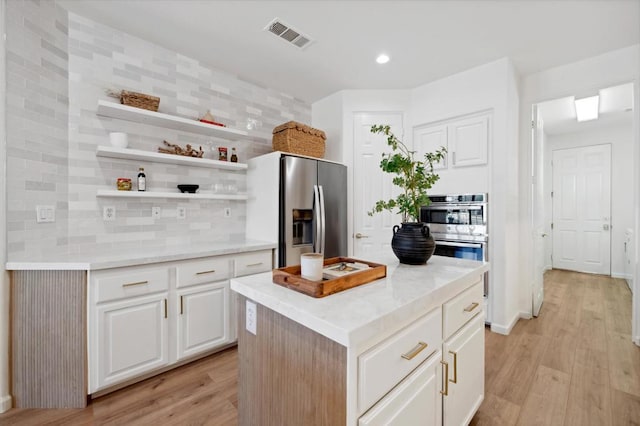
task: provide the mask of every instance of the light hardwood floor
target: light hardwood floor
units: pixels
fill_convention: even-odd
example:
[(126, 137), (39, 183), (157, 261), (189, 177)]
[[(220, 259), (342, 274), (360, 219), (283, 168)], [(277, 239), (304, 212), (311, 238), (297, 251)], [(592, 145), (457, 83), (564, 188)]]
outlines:
[[(631, 343), (631, 294), (623, 280), (555, 270), (545, 274), (545, 300), (540, 316), (532, 320), (520, 320), (508, 337), (486, 331), (486, 393), (484, 402), (471, 425), (640, 425), (640, 348)], [(97, 399), (84, 410), (12, 410), (0, 416), (0, 425), (149, 425), (237, 425), (237, 349), (228, 350)]]

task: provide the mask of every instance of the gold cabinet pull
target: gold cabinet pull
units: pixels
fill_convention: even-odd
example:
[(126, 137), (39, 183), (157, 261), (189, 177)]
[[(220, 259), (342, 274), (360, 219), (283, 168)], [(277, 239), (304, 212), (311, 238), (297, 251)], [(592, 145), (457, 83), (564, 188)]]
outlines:
[(180, 296), (180, 315), (184, 314), (183, 313), (183, 296)]
[(216, 272), (215, 268), (214, 270), (201, 271), (196, 273), (196, 275), (201, 275), (205, 274), (214, 273)]
[(464, 309), (465, 312), (470, 312), (472, 311), (479, 306), (479, 303), (475, 302), (474, 302), (465, 308)]
[(449, 351), (449, 353), (453, 355), (453, 370), (454, 368), (453, 376), (454, 376), (452, 380), (450, 379), (451, 382), (455, 384), (456, 382), (457, 384), (457, 353), (453, 351)]
[(122, 285), (123, 289), (124, 288), (141, 285), (148, 284), (148, 281), (138, 281), (140, 282), (127, 283)]
[(406, 353), (401, 355), (401, 357), (407, 360), (411, 360), (412, 359), (416, 356), (422, 351), (427, 348), (428, 344), (420, 341), (416, 346)]
[(165, 319), (168, 318), (168, 302), (166, 298), (164, 300), (164, 317)]
[(246, 267), (252, 267), (259, 266), (263, 264), (263, 262), (259, 262), (257, 263), (247, 264)]
[(444, 361), (441, 360), (440, 362), (444, 367), (445, 371), (444, 372), (444, 379), (445, 377), (444, 384), (444, 391), (442, 390), (441, 389), (440, 393), (445, 396), (448, 396), (448, 382), (449, 384), (448, 375), (448, 363)]

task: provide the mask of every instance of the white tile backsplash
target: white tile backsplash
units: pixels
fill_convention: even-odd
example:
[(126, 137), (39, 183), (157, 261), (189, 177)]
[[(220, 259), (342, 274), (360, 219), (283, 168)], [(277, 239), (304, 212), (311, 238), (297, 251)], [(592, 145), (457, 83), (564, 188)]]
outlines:
[[(106, 253), (118, 249), (134, 250), (152, 243), (160, 246), (230, 240), (244, 236), (246, 213), (244, 203), (239, 201), (96, 198), (97, 189), (114, 189), (117, 177), (130, 177), (134, 182), (139, 166), (144, 166), (149, 190), (172, 191), (180, 183), (200, 184), (200, 192), (213, 192), (214, 183), (236, 186), (240, 192), (246, 191), (246, 176), (241, 172), (95, 157), (96, 146), (109, 144), (108, 133), (114, 131), (128, 132), (130, 148), (155, 152), (165, 139), (174, 143), (202, 146), (206, 158), (217, 158), (217, 146), (235, 147), (240, 161), (271, 151), (271, 130), (288, 119), (311, 123), (310, 105), (285, 94), (252, 83), (183, 55), (64, 10), (53, 1), (40, 2), (17, 0), (7, 3), (7, 65), (8, 259), (25, 258), (31, 253), (38, 256), (58, 249), (74, 253)], [(96, 112), (98, 99), (116, 101), (105, 94), (106, 89), (136, 91), (160, 96), (160, 112), (196, 119), (209, 109), (218, 120), (233, 128), (245, 129), (250, 118), (257, 122), (248, 139), (234, 142), (98, 116)], [(56, 204), (56, 224), (35, 224), (35, 206), (44, 203)], [(115, 222), (103, 222), (102, 215), (103, 206), (115, 206), (117, 213)], [(160, 206), (164, 213), (157, 221), (151, 217), (151, 206)], [(178, 220), (176, 214), (177, 205), (187, 207), (187, 219)], [(224, 207), (231, 207), (232, 218), (224, 218)]]

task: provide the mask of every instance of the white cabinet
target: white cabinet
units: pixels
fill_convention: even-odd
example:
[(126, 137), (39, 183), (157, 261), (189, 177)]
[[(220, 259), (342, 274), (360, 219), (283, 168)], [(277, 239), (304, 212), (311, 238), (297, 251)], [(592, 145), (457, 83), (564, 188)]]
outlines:
[(457, 167), (487, 164), (488, 140), (489, 136), (488, 131), (488, 125), (489, 119), (487, 115), (482, 115), (461, 120), (457, 120), (449, 125), (449, 150), (452, 161), (450, 166)]
[(442, 405), (440, 392), (442, 379), (440, 364), (440, 351), (436, 351), (392, 391), (387, 395), (372, 409), (359, 419), (358, 426), (376, 426), (381, 425), (403, 426), (417, 424), (424, 426), (436, 426), (442, 424)]
[(154, 264), (101, 270), (90, 273), (88, 296), (89, 394), (109, 388), (114, 385), (190, 359), (205, 355), (234, 342), (237, 338), (235, 322), (235, 307), (230, 293), (229, 280), (233, 273), (246, 275), (270, 270), (272, 266), (272, 250), (262, 250), (253, 252)]
[(98, 361), (97, 369), (99, 374), (98, 382), (102, 388), (139, 375), (147, 371), (162, 367), (169, 363), (167, 300), (168, 294), (164, 292), (147, 296), (115, 302), (107, 303), (98, 307), (97, 311), (98, 321), (98, 345), (97, 349)]
[(230, 320), (229, 311), (229, 281), (224, 281), (207, 285), (201, 285), (178, 291), (177, 305), (177, 359), (180, 360), (220, 346), (230, 342), (229, 324)]
[[(425, 153), (429, 152), (433, 152), (443, 147), (447, 148), (448, 144), (448, 137), (447, 139), (448, 130), (447, 125), (441, 125), (420, 126), (414, 129), (414, 148), (418, 154), (417, 158), (423, 159)], [(448, 165), (448, 154), (445, 154), (444, 158), (439, 162), (434, 165), (434, 170), (446, 169)]]
[(483, 282), (481, 279), (434, 310), (365, 352), (358, 357), (358, 412), (363, 415), (358, 419), (358, 426), (389, 425), (437, 425), (456, 426), (468, 424), (484, 399), (484, 327)]
[(448, 363), (449, 376), (446, 394), (443, 398), (443, 425), (448, 426), (457, 426), (469, 423), (482, 402), (484, 397), (484, 315), (478, 315), (456, 334), (443, 344), (443, 360)]
[(443, 160), (434, 165), (434, 170), (440, 170), (450, 168), (483, 165), (488, 163), (488, 151), (490, 132), (490, 116), (487, 112), (444, 121), (436, 124), (428, 124), (416, 126), (413, 133), (413, 144), (418, 156), (422, 159), (425, 153), (434, 151), (442, 147), (447, 148), (447, 154)]

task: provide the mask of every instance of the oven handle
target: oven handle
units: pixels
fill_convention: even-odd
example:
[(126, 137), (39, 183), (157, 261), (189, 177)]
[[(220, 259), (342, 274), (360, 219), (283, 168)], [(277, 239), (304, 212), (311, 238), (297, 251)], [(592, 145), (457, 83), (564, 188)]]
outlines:
[(424, 207), (428, 210), (480, 210), (484, 207), (483, 206), (477, 205), (466, 205), (460, 204), (450, 205), (452, 204), (446, 205), (435, 205), (431, 205)]
[(436, 245), (450, 246), (454, 247), (473, 248), (482, 248), (483, 244), (484, 243), (466, 243), (458, 242), (442, 241), (436, 240)]

